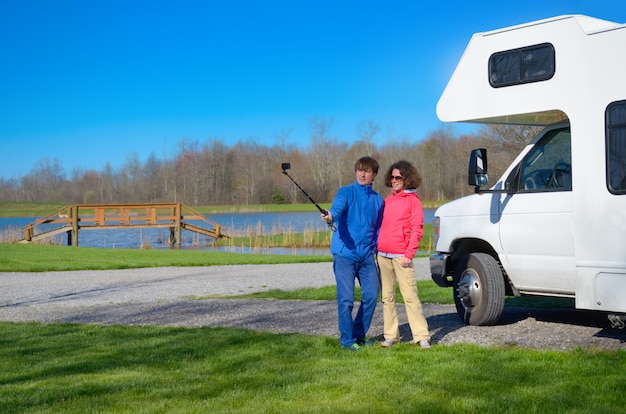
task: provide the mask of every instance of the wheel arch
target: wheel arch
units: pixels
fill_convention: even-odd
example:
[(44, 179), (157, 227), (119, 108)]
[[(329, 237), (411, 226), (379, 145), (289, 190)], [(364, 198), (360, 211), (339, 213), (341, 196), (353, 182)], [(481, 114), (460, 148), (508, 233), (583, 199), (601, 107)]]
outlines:
[(463, 239), (459, 239), (453, 244), (450, 257), (446, 264), (446, 275), (452, 278), (459, 260), (468, 254), (475, 253), (483, 253), (488, 254), (493, 257), (500, 267), (504, 279), (505, 287), (505, 294), (508, 296), (520, 296), (519, 292), (512, 285), (506, 271), (503, 266), (498, 254), (494, 248), (489, 243), (484, 240), (475, 238), (467, 238)]

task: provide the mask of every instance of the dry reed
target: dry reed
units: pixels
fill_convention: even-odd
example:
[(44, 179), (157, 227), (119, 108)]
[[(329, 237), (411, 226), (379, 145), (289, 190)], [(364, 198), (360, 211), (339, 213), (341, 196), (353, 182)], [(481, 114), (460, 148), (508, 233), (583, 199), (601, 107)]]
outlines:
[[(0, 243), (16, 243), (24, 239), (24, 233), (22, 229), (18, 227), (10, 226), (0, 231)], [(57, 236), (52, 236), (33, 242), (34, 244), (55, 245), (62, 245), (64, 244), (62, 235), (55, 235)]]

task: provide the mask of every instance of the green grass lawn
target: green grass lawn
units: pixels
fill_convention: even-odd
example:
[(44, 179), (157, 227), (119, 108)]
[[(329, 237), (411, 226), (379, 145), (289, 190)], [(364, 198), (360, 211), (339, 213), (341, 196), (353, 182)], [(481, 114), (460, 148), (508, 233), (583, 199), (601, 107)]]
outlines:
[(0, 413), (39, 413), (52, 412), (75, 413), (211, 413), (215, 412), (254, 413), (302, 412), (307, 413), (382, 413), (386, 412), (417, 413), (623, 413), (623, 391), (626, 387), (626, 352), (578, 351), (568, 352), (527, 350), (512, 348), (483, 348), (473, 345), (435, 346), (427, 352), (409, 344), (400, 344), (391, 349), (373, 347), (354, 353), (339, 349), (337, 340), (329, 337), (262, 333), (238, 329), (142, 327), (138, 326), (48, 325), (28, 323), (0, 323)]
[(153, 249), (113, 249), (23, 244), (0, 243), (0, 272), (30, 272), (80, 270), (96, 270), (175, 266), (206, 266), (236, 264), (263, 264), (324, 262), (333, 261), (331, 256), (264, 255), (260, 254), (240, 254), (201, 250)]

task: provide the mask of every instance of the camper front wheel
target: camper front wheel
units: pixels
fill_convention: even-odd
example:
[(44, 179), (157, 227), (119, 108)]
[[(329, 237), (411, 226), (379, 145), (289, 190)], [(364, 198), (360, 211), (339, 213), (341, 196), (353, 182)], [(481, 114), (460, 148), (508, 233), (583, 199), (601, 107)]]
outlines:
[(454, 298), (457, 312), (464, 323), (472, 325), (493, 325), (497, 323), (502, 313), (504, 305), (505, 287), (502, 272), (496, 260), (490, 255), (483, 253), (472, 253), (464, 256), (457, 264), (454, 277)]

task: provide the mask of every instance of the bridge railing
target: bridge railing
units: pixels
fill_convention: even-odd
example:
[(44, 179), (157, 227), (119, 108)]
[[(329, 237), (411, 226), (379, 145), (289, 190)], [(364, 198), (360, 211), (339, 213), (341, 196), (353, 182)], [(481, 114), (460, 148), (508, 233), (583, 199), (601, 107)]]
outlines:
[[(78, 246), (79, 230), (146, 228), (170, 228), (169, 244), (181, 246), (181, 234), (183, 229), (215, 238), (227, 237), (222, 232), (221, 226), (182, 203), (155, 203), (151, 204), (96, 204), (68, 205), (48, 215), (38, 219), (23, 228), (24, 239), (19, 242), (28, 243), (44, 239), (66, 231), (68, 239), (67, 245)], [(46, 224), (59, 225), (54, 228), (40, 231), (40, 226)], [(200, 221), (209, 228), (192, 224), (188, 221)]]

